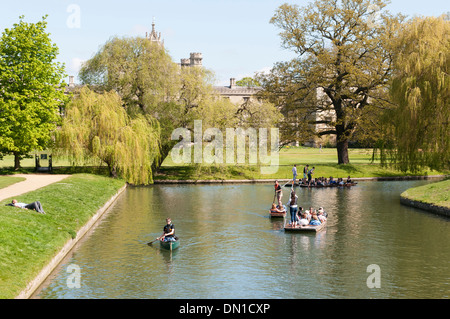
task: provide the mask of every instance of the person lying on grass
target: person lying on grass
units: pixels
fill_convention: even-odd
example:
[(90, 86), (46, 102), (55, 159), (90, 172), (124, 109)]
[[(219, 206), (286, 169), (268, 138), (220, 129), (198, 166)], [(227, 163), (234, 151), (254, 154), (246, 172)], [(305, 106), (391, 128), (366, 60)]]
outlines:
[(11, 203), (6, 205), (11, 206), (12, 206), (24, 209), (28, 209), (37, 211), (39, 213), (45, 214), (45, 213), (40, 202), (38, 201), (28, 204), (24, 203), (20, 203), (15, 199), (13, 199)]

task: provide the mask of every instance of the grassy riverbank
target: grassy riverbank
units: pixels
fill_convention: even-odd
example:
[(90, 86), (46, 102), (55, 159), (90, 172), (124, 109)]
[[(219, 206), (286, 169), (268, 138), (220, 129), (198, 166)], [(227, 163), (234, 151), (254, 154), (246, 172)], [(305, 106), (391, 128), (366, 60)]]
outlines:
[(448, 179), (443, 181), (429, 184), (409, 189), (402, 193), (401, 196), (408, 199), (420, 202), (437, 206), (445, 207), (450, 209), (450, 179)]
[(372, 163), (372, 149), (349, 149), (350, 164), (342, 165), (337, 165), (337, 153), (335, 148), (325, 148), (321, 150), (317, 148), (295, 147), (290, 147), (281, 149), (279, 156), (279, 161), (278, 170), (273, 174), (262, 174), (259, 166), (255, 165), (223, 164), (219, 165), (179, 164), (175, 164), (171, 159), (170, 155), (167, 157), (154, 180), (210, 180), (215, 179), (219, 180), (248, 179), (292, 179), (292, 165), (297, 164), (298, 176), (303, 177), (302, 170), (307, 163), (310, 167), (315, 166), (315, 172), (313, 177), (328, 177), (333, 176), (334, 178), (350, 176), (354, 178), (359, 177), (390, 177), (424, 175), (436, 175), (447, 174), (450, 172), (442, 172), (430, 170), (425, 170), (418, 172), (402, 172), (390, 167), (382, 167), (379, 160), (375, 159)]
[(42, 188), (16, 197), (18, 201), (28, 203), (39, 200), (47, 214), (43, 215), (32, 211), (6, 206), (12, 199), (6, 199), (0, 203), (0, 298), (15, 298), (52, 258), (70, 238), (74, 237), (77, 231), (124, 185), (124, 181), (88, 174), (77, 174), (61, 181)]
[(1, 189), (14, 184), (25, 180), (26, 179), (22, 177), (10, 176), (0, 176), (0, 189)]

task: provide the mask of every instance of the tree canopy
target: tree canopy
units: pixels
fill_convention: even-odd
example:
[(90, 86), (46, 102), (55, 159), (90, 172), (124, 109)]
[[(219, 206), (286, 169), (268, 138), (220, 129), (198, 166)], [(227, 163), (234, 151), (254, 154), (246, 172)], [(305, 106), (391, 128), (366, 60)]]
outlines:
[(68, 100), (64, 93), (64, 66), (56, 60), (58, 49), (56, 45), (52, 43), (49, 35), (46, 31), (46, 15), (37, 23), (26, 23), (21, 15), (19, 23), (14, 24), (12, 28), (4, 30), (0, 42), (0, 150), (5, 153), (12, 153), (15, 157), (15, 169), (20, 168), (20, 159), (25, 155), (34, 150), (41, 150), (49, 146), (52, 141), (52, 135), (60, 119), (59, 112), (59, 107), (63, 106)]
[(159, 155), (159, 124), (148, 116), (140, 114), (131, 118), (123, 107), (123, 102), (118, 94), (113, 91), (98, 94), (85, 87), (78, 92), (76, 97), (68, 104), (65, 117), (61, 128), (57, 133), (56, 141), (60, 150), (64, 150), (75, 163), (82, 164), (90, 163), (107, 165), (111, 176), (124, 178), (128, 183), (145, 185), (152, 183), (152, 164)]
[(398, 38), (394, 43), (396, 55), (394, 62), (395, 71), (390, 89), (390, 93), (395, 107), (386, 114), (385, 121), (391, 125), (385, 135), (390, 136), (393, 159), (399, 169), (414, 171), (425, 166), (435, 169), (450, 169), (450, 163), (450, 41), (450, 21), (443, 16), (438, 18), (434, 17), (421, 17), (413, 19), (404, 24)]
[[(401, 16), (394, 17), (384, 10), (386, 3), (381, 0), (317, 0), (303, 8), (297, 5), (283, 4), (276, 11), (270, 22), (281, 29), (280, 35), (283, 47), (297, 53), (298, 57), (290, 61), (277, 63), (268, 75), (259, 75), (258, 79), (265, 90), (261, 93), (282, 109), (285, 116), (284, 123), (285, 130), (292, 132), (285, 137), (294, 140), (308, 139), (312, 136), (336, 135), (338, 163), (343, 164), (349, 163), (348, 152), (348, 143), (357, 129), (362, 119), (386, 102), (387, 86), (392, 70), (392, 53), (385, 45), (395, 34), (398, 22), (402, 20)], [(374, 25), (374, 8), (378, 8), (379, 21)], [(325, 128), (319, 131), (315, 131), (316, 124), (325, 124)]]
[(236, 106), (226, 100), (221, 99), (214, 90), (212, 84), (213, 77), (212, 72), (200, 67), (181, 67), (172, 61), (171, 57), (163, 47), (144, 38), (119, 38), (115, 37), (108, 41), (95, 56), (84, 64), (80, 72), (82, 83), (87, 84), (98, 91), (115, 90), (122, 99), (124, 107), (132, 118), (138, 114), (148, 115), (158, 121), (160, 125), (160, 156), (154, 167), (158, 167), (176, 143), (170, 137), (175, 128), (184, 127), (190, 129), (194, 129), (194, 119), (203, 119), (203, 129), (207, 129), (212, 124), (219, 128), (228, 126), (235, 122)]

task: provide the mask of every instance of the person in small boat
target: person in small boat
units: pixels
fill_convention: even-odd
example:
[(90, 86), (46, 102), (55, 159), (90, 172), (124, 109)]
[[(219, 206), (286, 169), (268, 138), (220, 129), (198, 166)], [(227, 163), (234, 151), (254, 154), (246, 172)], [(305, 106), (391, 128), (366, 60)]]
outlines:
[(324, 211), (323, 207), (319, 207), (318, 212), (319, 213), (321, 213), (326, 219), (328, 216), (328, 214)]
[(160, 241), (168, 242), (169, 241), (176, 241), (175, 236), (175, 229), (170, 218), (167, 218), (166, 221), (167, 224), (164, 226), (163, 233), (159, 238)]
[(309, 225), (310, 221), (308, 220), (306, 212), (305, 214), (304, 212), (301, 216), (300, 220), (299, 222), (300, 226), (305, 226)]
[(321, 223), (316, 213), (314, 212), (313, 211), (311, 218), (310, 225), (316, 226), (321, 225)]
[(299, 206), (297, 212), (297, 219), (300, 220), (303, 213), (304, 213), (303, 211), (303, 207)]
[(339, 186), (343, 186), (345, 184), (342, 178), (338, 178), (338, 184)]
[(287, 202), (286, 206), (289, 206), (291, 218), (290, 223), (293, 227), (297, 226), (298, 222), (297, 214), (298, 208), (297, 204), (298, 196), (294, 193), (296, 192), (292, 189), (289, 201)]
[(322, 223), (326, 221), (327, 219), (325, 215), (324, 214), (323, 208), (322, 211), (320, 208), (317, 212), (317, 216), (320, 222)]
[(346, 181), (346, 183), (350, 184), (353, 183), (353, 182), (350, 177), (349, 175)]
[(272, 205), (272, 207), (270, 211), (273, 213), (284, 213), (285, 211), (285, 209), (283, 205), (280, 206), (282, 207), (277, 206), (274, 202)]
[(321, 178), (318, 178), (317, 182), (317, 186), (325, 186), (325, 184), (323, 180), (323, 177), (319, 177)]
[(304, 214), (306, 219), (308, 220), (308, 225), (311, 219), (311, 214), (309, 210), (306, 210)]

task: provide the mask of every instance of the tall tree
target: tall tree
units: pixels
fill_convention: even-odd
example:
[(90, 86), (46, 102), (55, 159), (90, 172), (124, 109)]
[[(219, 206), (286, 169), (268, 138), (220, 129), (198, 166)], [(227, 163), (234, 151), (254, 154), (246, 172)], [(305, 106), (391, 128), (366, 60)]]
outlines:
[(260, 83), (255, 79), (251, 77), (245, 77), (240, 80), (236, 81), (236, 85), (238, 86), (245, 87), (259, 87), (260, 85)]
[(123, 102), (118, 94), (112, 91), (101, 94), (96, 93), (84, 87), (68, 105), (61, 129), (56, 134), (57, 147), (70, 157), (75, 163), (82, 164), (93, 162), (97, 164), (107, 164), (111, 177), (121, 177), (131, 184), (145, 185), (152, 183), (152, 165), (159, 154), (159, 125), (155, 120), (143, 115), (137, 115), (132, 119), (122, 106)]
[[(304, 7), (286, 4), (279, 7), (270, 22), (281, 29), (282, 46), (292, 51), (299, 56), (291, 61), (276, 63), (270, 74), (257, 77), (265, 89), (265, 95), (272, 96), (272, 100), (281, 106), (286, 117), (286, 128), (296, 131), (290, 136), (299, 137), (298, 132), (306, 138), (314, 134), (320, 136), (332, 134), (336, 136), (338, 159), (339, 164), (349, 163), (348, 144), (360, 122), (370, 111), (369, 104), (380, 108), (386, 101), (386, 87), (392, 71), (392, 56), (390, 50), (385, 45), (386, 41), (394, 35), (397, 28), (396, 24), (403, 19), (399, 16), (395, 17), (384, 10), (386, 2), (382, 0), (317, 0)], [(312, 125), (325, 124), (327, 128), (318, 132), (306, 128), (305, 121)]]
[(171, 140), (171, 135), (174, 129), (181, 127), (193, 129), (194, 125), (194, 119), (202, 119), (205, 124), (202, 128), (207, 129), (207, 123), (218, 123), (213, 117), (218, 114), (207, 111), (215, 105), (220, 106), (222, 115), (220, 119), (223, 125), (225, 119), (232, 121), (232, 116), (223, 114), (234, 114), (235, 108), (230, 102), (221, 100), (216, 95), (211, 84), (213, 78), (212, 73), (201, 67), (181, 67), (174, 62), (164, 48), (144, 38), (114, 38), (107, 42), (92, 59), (88, 60), (81, 70), (80, 75), (82, 82), (103, 91), (114, 90), (120, 95), (128, 113), (132, 118), (137, 114), (147, 114), (159, 121), (161, 129), (160, 138), (161, 156), (153, 167), (158, 168), (177, 141)]
[(392, 125), (391, 129), (395, 142), (393, 146), (395, 162), (400, 169), (413, 171), (427, 166), (434, 169), (450, 169), (450, 24), (449, 20), (443, 16), (438, 18), (434, 17), (416, 18), (409, 21), (403, 27), (396, 42), (395, 72), (390, 91), (392, 99), (396, 106), (392, 111), (387, 113), (387, 119)]
[(26, 23), (21, 15), (19, 23), (14, 24), (13, 28), (4, 30), (0, 43), (0, 148), (3, 152), (15, 154), (15, 169), (20, 168), (20, 161), (23, 156), (34, 150), (41, 150), (49, 145), (53, 133), (59, 120), (59, 107), (65, 104), (68, 99), (64, 94), (64, 66), (56, 60), (58, 52), (57, 46), (51, 42), (50, 36), (46, 31), (46, 15), (37, 23)]

